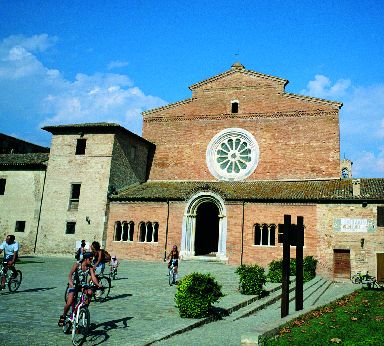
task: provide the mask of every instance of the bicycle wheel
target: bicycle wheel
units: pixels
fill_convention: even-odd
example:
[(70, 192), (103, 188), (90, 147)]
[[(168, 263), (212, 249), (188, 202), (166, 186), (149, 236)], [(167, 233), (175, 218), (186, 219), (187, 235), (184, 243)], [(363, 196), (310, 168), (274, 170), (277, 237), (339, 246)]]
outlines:
[(72, 329), (72, 341), (73, 345), (77, 346), (82, 344), (84, 341), (88, 333), (90, 325), (90, 314), (88, 309), (86, 306), (82, 306), (79, 311), (78, 316), (75, 318)]
[(361, 283), (361, 279), (359, 275), (353, 275), (351, 279), (351, 280), (353, 284), (357, 284)]
[(109, 277), (105, 276), (102, 276), (97, 279), (99, 279), (99, 283), (103, 286), (103, 289), (101, 290), (96, 291), (94, 295), (95, 301), (102, 302), (106, 300), (109, 294), (111, 286), (111, 280)]
[(169, 285), (172, 286), (174, 281), (174, 271), (173, 269), (174, 268), (170, 269), (168, 279), (169, 277)]
[(10, 292), (14, 292), (18, 289), (21, 284), (22, 280), (22, 274), (20, 270), (16, 270), (17, 274), (18, 275), (14, 278), (11, 278), (8, 282), (8, 288)]

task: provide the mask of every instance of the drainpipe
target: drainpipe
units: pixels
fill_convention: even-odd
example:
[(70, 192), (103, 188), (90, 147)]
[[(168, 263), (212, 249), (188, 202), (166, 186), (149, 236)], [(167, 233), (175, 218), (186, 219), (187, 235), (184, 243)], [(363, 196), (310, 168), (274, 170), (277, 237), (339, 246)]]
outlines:
[(240, 265), (244, 264), (243, 263), (243, 259), (244, 243), (244, 209), (245, 201), (243, 201), (242, 206), (242, 221), (241, 238), (241, 252)]
[(33, 252), (36, 253), (37, 242), (38, 238), (38, 234), (40, 221), (42, 208), (43, 199), (45, 187), (46, 175), (46, 168), (44, 172), (44, 177), (42, 191), (40, 203), (39, 210), (37, 225), (36, 234), (35, 239), (34, 248)]
[(169, 214), (169, 200), (167, 200), (167, 212), (166, 229), (166, 236), (165, 240), (164, 257), (164, 262), (166, 261), (166, 257), (167, 257), (166, 253), (167, 249), (168, 233)]

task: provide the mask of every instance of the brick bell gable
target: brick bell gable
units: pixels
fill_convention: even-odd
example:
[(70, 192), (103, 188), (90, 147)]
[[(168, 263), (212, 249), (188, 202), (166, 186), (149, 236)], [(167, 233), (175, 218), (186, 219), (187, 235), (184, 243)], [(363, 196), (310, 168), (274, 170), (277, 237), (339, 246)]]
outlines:
[[(240, 63), (236, 63), (227, 71), (190, 86), (192, 98), (144, 112), (143, 137), (157, 146), (149, 180), (197, 180), (214, 181), (218, 179), (210, 173), (206, 160), (207, 146), (215, 135), (226, 129), (241, 128), (255, 137), (260, 150), (260, 157), (256, 169), (245, 180), (249, 181), (283, 179), (332, 179), (339, 178), (339, 110), (341, 103), (288, 93), (284, 91), (287, 80), (255, 72), (244, 68)], [(238, 112), (233, 113), (232, 102), (238, 102)]]

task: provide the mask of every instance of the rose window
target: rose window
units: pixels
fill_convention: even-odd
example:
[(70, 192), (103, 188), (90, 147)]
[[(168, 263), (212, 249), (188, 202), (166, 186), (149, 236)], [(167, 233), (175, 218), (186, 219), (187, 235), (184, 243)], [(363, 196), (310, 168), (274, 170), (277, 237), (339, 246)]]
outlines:
[(244, 179), (250, 175), (255, 169), (258, 163), (259, 155), (259, 147), (254, 137), (246, 130), (235, 128), (223, 130), (213, 137), (207, 148), (206, 158), (208, 167), (212, 175), (221, 180), (231, 181)]

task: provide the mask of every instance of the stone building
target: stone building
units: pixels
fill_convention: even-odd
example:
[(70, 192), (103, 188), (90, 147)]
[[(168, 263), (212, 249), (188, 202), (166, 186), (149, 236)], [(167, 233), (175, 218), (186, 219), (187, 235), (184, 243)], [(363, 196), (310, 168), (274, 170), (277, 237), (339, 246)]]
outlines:
[[(238, 62), (229, 70), (190, 86), (191, 98), (144, 112), (142, 138), (116, 124), (104, 123), (48, 126), (43, 129), (52, 133), (52, 142), (47, 166), (42, 171), (45, 183), (36, 178), (30, 184), (40, 185), (33, 204), (40, 207), (39, 212), (33, 207), (36, 226), (31, 227), (30, 245), (25, 245), (36, 253), (72, 253), (77, 240), (100, 241), (104, 247), (121, 258), (162, 261), (174, 243), (179, 247), (183, 259), (215, 260), (238, 265), (252, 263), (267, 266), (271, 261), (282, 257), (282, 247), (278, 240), (278, 225), (283, 223), (285, 213), (291, 215), (293, 224), (298, 216), (304, 217), (305, 233), (304, 256), (311, 255), (318, 259), (318, 274), (334, 278), (348, 278), (351, 272), (367, 270), (384, 279), (384, 179), (352, 179), (352, 161), (340, 160), (339, 114), (342, 103), (285, 92), (287, 80), (247, 70)], [(9, 221), (4, 211), (0, 216), (1, 225)], [(4, 197), (0, 186), (0, 203), (7, 208)], [(4, 171), (0, 171), (0, 183), (4, 177)]]
[(184, 259), (192, 258), (211, 259), (237, 264), (255, 263), (265, 266), (274, 259), (282, 258), (282, 247), (277, 240), (277, 229), (286, 214), (291, 215), (294, 224), (297, 216), (304, 216), (305, 240), (304, 255), (312, 255), (319, 260), (318, 272), (325, 276), (339, 278), (349, 277), (351, 271), (368, 270), (384, 278), (384, 179), (351, 179), (351, 166), (346, 162), (341, 163), (339, 148), (339, 113), (341, 103), (284, 92), (286, 80), (251, 71), (237, 62), (227, 71), (191, 86), (192, 97), (163, 107), (144, 112), (143, 137), (157, 146), (148, 179), (145, 183), (130, 186), (110, 198), (107, 234), (107, 248), (122, 258), (162, 260), (173, 244), (178, 245)]

